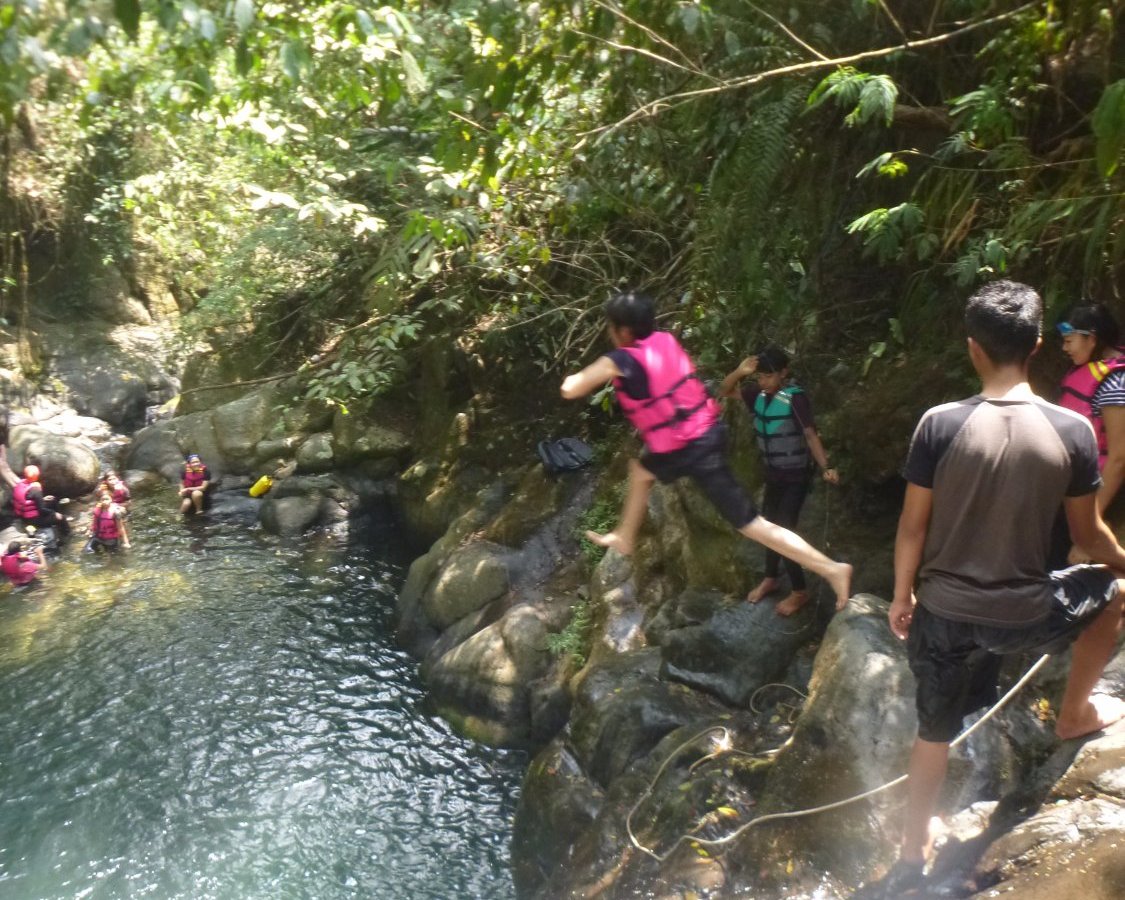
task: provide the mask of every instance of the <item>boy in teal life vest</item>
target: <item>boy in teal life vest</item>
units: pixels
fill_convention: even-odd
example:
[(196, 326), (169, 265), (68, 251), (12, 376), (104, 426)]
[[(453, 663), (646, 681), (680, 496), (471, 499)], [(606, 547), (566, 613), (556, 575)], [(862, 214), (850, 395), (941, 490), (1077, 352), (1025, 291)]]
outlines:
[[(813, 461), (820, 467), (824, 480), (832, 484), (838, 484), (838, 472), (831, 467), (816, 428), (808, 395), (796, 384), (789, 380), (789, 356), (779, 347), (771, 344), (755, 356), (748, 357), (723, 380), (719, 393), (723, 397), (739, 394), (739, 381), (752, 376), (756, 381), (741, 387), (741, 396), (753, 419), (755, 434), (766, 470), (762, 512), (770, 521), (790, 529), (796, 528), (801, 510), (809, 489)], [(804, 572), (798, 562), (788, 558), (784, 563), (792, 591), (774, 609), (779, 614), (788, 617), (804, 606), (809, 600)], [(748, 602), (757, 603), (777, 588), (781, 556), (767, 547), (763, 580), (747, 596)]]
[(560, 390), (565, 400), (584, 397), (612, 381), (621, 410), (639, 432), (646, 446), (640, 460), (630, 460), (629, 485), (618, 527), (606, 534), (585, 533), (591, 542), (630, 556), (647, 508), (647, 500), (654, 481), (671, 482), (685, 476), (690, 477), (718, 510), (741, 534), (817, 573), (831, 584), (840, 610), (848, 603), (852, 566), (829, 559), (793, 532), (760, 516), (751, 496), (734, 477), (725, 459), (726, 428), (720, 419), (720, 409), (696, 374), (693, 363), (672, 334), (655, 330), (655, 310), (652, 298), (638, 292), (612, 296), (606, 307), (609, 336), (615, 349), (564, 380)]

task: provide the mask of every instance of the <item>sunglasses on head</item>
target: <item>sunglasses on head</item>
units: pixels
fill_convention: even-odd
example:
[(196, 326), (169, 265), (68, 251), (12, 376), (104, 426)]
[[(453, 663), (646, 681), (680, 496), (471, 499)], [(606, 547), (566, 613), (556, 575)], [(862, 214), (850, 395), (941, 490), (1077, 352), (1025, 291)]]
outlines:
[(1060, 335), (1065, 336), (1075, 334), (1087, 336), (1091, 336), (1092, 332), (1088, 330), (1074, 328), (1069, 322), (1061, 322), (1056, 327)]

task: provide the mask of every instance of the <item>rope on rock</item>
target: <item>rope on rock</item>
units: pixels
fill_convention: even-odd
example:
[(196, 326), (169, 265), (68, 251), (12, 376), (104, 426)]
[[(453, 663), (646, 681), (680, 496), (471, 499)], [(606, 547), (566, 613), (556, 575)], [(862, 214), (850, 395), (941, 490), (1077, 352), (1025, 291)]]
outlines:
[[(766, 757), (777, 753), (780, 749), (757, 754), (730, 750), (731, 736), (727, 726), (710, 726), (678, 746), (663, 762), (645, 790), (626, 816), (626, 831), (633, 846), (658, 862), (665, 862), (683, 842), (690, 840), (700, 845), (721, 846), (731, 843), (752, 827), (771, 821), (809, 816), (839, 808), (875, 795), (904, 783), (908, 776), (904, 775), (873, 789), (845, 799), (807, 809), (767, 814), (752, 819), (722, 838), (710, 839), (693, 836), (693, 831), (682, 834), (665, 853), (660, 854), (642, 844), (632, 830), (632, 818), (642, 803), (649, 797), (667, 766), (684, 749), (709, 733), (718, 732), (722, 735), (718, 741), (715, 750), (693, 763), (689, 772), (705, 761), (729, 752), (754, 758)], [(1051, 657), (1046, 653), (1015, 683), (1011, 689), (978, 720), (951, 742), (951, 748), (960, 745), (1004, 707), (1042, 668)]]

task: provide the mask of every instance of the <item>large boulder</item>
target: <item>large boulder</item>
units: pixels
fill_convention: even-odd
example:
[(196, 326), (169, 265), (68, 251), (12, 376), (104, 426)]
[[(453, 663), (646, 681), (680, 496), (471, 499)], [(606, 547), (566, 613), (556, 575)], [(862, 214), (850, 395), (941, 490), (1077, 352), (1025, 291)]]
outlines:
[(84, 372), (76, 371), (70, 374), (69, 385), (75, 406), (78, 412), (104, 420), (117, 427), (128, 427), (143, 423), (148, 400), (148, 389), (143, 378), (132, 372), (97, 367)]
[(409, 454), (411, 447), (409, 440), (399, 432), (389, 427), (337, 411), (332, 424), (333, 445), (336, 458), (341, 465), (350, 465), (363, 460), (392, 458), (403, 459)]
[[(663, 638), (666, 673), (669, 678), (712, 693), (731, 705), (745, 708), (752, 694), (765, 684), (783, 680), (786, 671), (800, 648), (817, 634), (818, 624), (815, 603), (810, 603), (791, 617), (783, 618), (776, 615), (771, 603), (752, 604), (741, 602), (722, 608), (722, 594), (690, 591), (679, 597), (675, 604), (683, 611), (701, 607), (718, 610), (701, 622), (669, 631)], [(755, 652), (746, 652), (752, 646)]]
[(509, 587), (509, 576), (503, 548), (479, 540), (452, 552), (422, 598), (422, 608), (428, 622), (439, 629), (444, 629), (506, 593)]
[(169, 423), (161, 423), (138, 431), (129, 446), (124, 467), (129, 470), (152, 472), (158, 472), (165, 480), (174, 482), (179, 480), (183, 469), (184, 457), (177, 438)]
[(277, 421), (277, 392), (270, 387), (214, 408), (211, 419), (217, 441), (228, 471), (243, 474), (250, 472), (256, 453), (256, 447), (270, 431)]
[(494, 745), (524, 747), (531, 743), (531, 725), (529, 685), (546, 673), (551, 661), (546, 648), (547, 629), (538, 611), (530, 605), (521, 605), (510, 610), (497, 622), (477, 632), (445, 654), (428, 668), (427, 682), (439, 711), (464, 733), (477, 740)]
[(317, 524), (320, 520), (324, 498), (314, 494), (283, 497), (267, 496), (260, 505), (259, 520), (265, 530), (271, 533), (288, 536), (300, 534)]
[(100, 463), (93, 450), (80, 441), (70, 437), (54, 434), (36, 426), (19, 426), (12, 429), (10, 435), (11, 445), (8, 451), (9, 464), (17, 474), (28, 464), (36, 464), (41, 470), (41, 480), (45, 493), (63, 497), (78, 497), (89, 493), (96, 487), (101, 469)]
[(310, 473), (326, 472), (332, 469), (336, 463), (334, 454), (331, 434), (326, 431), (312, 435), (304, 441), (296, 451), (296, 461), (301, 472)]

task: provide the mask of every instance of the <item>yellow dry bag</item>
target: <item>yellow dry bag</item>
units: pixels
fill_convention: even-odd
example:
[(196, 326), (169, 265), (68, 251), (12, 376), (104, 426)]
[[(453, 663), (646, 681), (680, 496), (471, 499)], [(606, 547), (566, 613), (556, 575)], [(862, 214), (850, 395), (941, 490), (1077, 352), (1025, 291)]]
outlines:
[(273, 479), (268, 475), (262, 475), (249, 489), (249, 495), (252, 497), (260, 497), (269, 491), (273, 483)]

